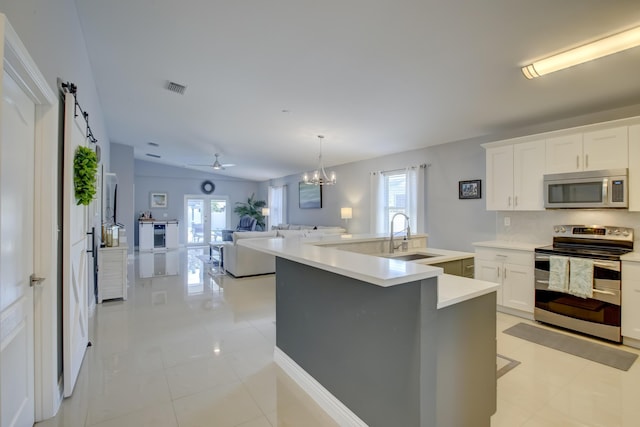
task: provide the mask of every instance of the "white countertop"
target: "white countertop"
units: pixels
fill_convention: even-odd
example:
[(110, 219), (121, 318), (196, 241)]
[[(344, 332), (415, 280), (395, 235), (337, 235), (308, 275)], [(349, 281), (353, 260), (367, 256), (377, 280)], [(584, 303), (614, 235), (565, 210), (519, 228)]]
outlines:
[(335, 248), (318, 246), (308, 239), (286, 238), (258, 238), (256, 239), (240, 239), (237, 244), (297, 262), (384, 287), (430, 278), (442, 274), (441, 268), (368, 255), (358, 253), (339, 250)]
[[(390, 239), (388, 234), (377, 233), (379, 234), (327, 234), (316, 236), (306, 237), (303, 242), (311, 243), (318, 246), (327, 245), (332, 245), (344, 243), (358, 243), (371, 242)], [(428, 237), (428, 234), (411, 234), (412, 238), (417, 238)], [(400, 242), (403, 236), (396, 236), (394, 241)], [(317, 231), (322, 231), (321, 229)]]
[[(323, 247), (317, 244), (318, 240), (303, 239), (259, 238), (238, 240), (238, 244), (286, 259), (367, 282), (378, 286), (387, 287), (434, 277), (438, 277), (438, 308), (444, 308), (497, 290), (499, 285), (494, 283), (445, 274), (441, 268), (429, 266), (428, 263), (445, 262), (474, 256), (470, 253), (431, 248), (426, 248), (410, 252), (397, 252), (396, 255), (405, 255), (409, 253), (422, 253), (437, 254), (437, 257), (407, 262), (394, 259), (339, 250), (333, 247)], [(386, 237), (368, 235), (351, 238), (361, 241), (380, 239)], [(341, 239), (332, 238), (334, 242)]]
[(640, 262), (640, 252), (631, 252), (620, 257), (621, 261)]
[[(545, 246), (545, 244), (539, 244), (514, 241), (506, 241), (497, 240), (493, 241), (474, 242), (472, 246), (481, 247), (518, 250), (529, 251), (534, 252), (535, 248)], [(551, 245), (551, 242), (547, 243)]]
[(443, 274), (438, 277), (438, 299), (437, 308), (441, 309), (476, 297), (481, 296), (493, 291), (497, 291), (500, 285), (496, 283), (447, 274)]

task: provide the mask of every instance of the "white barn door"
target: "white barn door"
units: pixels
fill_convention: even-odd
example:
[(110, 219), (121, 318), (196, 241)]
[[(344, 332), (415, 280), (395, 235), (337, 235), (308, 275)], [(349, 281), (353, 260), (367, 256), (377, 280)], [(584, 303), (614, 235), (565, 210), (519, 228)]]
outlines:
[(35, 104), (7, 73), (3, 71), (1, 92), (2, 96), (0, 151), (0, 381), (0, 427), (32, 426), (34, 419), (34, 344), (33, 325), (34, 303), (30, 277), (34, 270), (34, 153), (35, 131)]
[(76, 204), (73, 180), (73, 163), (76, 147), (86, 145), (85, 126), (84, 118), (80, 115), (75, 118), (75, 96), (68, 92), (65, 96), (64, 129), (63, 229), (63, 358), (64, 384), (64, 397), (71, 397), (88, 343), (88, 274), (87, 232), (89, 225), (89, 212), (86, 206)]

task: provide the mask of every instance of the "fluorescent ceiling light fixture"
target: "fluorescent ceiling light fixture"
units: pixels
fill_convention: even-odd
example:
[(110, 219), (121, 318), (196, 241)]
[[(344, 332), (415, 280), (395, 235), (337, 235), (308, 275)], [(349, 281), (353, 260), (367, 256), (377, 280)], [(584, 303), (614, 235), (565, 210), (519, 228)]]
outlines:
[(640, 45), (640, 26), (593, 42), (549, 57), (535, 62), (522, 68), (522, 71), (526, 78), (531, 79), (593, 60), (629, 49)]

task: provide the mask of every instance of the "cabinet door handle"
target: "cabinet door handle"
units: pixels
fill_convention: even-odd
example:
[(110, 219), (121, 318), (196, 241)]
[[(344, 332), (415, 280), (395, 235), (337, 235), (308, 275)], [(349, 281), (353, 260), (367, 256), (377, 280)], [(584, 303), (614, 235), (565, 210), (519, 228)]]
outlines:
[(579, 156), (580, 158), (579, 154), (577, 157), (576, 155), (576, 167), (578, 170), (580, 166), (579, 165)]
[(510, 196), (508, 196), (508, 206), (511, 206), (511, 201), (512, 197)]
[(497, 278), (500, 278), (500, 268), (498, 267), (496, 268), (497, 272)]
[(506, 275), (507, 271), (505, 267), (503, 277), (505, 280), (507, 277), (507, 273)]
[(587, 153), (585, 156), (585, 169), (587, 169), (589, 165), (589, 161), (588, 163), (589, 157)]
[(514, 206), (518, 206), (518, 196), (515, 196), (514, 201)]

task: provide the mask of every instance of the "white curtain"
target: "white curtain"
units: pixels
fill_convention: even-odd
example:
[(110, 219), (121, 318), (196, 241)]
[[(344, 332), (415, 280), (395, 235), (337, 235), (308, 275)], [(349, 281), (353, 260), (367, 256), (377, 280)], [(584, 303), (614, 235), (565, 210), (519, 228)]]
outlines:
[(412, 231), (416, 233), (424, 233), (425, 229), (425, 175), (426, 165), (419, 165), (421, 166), (407, 168), (407, 214), (410, 219), (410, 226)]
[(273, 226), (287, 223), (286, 206), (287, 185), (281, 186), (269, 186), (268, 205), (270, 212), (268, 219), (268, 230)]
[(380, 172), (372, 172), (370, 175), (370, 192), (371, 196), (370, 213), (371, 213), (370, 228), (371, 233), (383, 233), (385, 229), (385, 200), (384, 193), (385, 195), (384, 175)]

